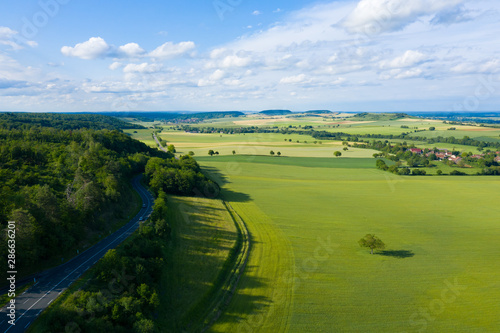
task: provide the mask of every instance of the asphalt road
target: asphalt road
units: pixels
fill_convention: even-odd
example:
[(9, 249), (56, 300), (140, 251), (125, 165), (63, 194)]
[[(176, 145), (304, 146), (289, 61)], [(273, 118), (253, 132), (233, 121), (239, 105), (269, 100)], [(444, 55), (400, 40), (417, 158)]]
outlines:
[(39, 278), (36, 284), (21, 295), (17, 296), (15, 300), (15, 325), (8, 324), (10, 319), (7, 315), (11, 312), (6, 306), (1, 309), (0, 324), (0, 332), (25, 332), (27, 329), (43, 310), (86, 271), (96, 263), (109, 249), (113, 249), (136, 230), (139, 225), (139, 218), (143, 216), (147, 216), (151, 213), (154, 200), (152, 196), (140, 183), (140, 176), (133, 178), (132, 185), (142, 198), (143, 204), (147, 206), (141, 209), (139, 213), (129, 222), (117, 231), (100, 242), (66, 263), (42, 273)]

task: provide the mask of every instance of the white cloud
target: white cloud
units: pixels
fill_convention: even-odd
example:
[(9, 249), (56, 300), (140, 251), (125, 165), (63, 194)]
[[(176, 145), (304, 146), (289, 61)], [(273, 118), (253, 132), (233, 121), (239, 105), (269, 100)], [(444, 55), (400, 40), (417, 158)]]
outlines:
[(465, 0), (410, 0), (361, 0), (353, 11), (342, 21), (342, 25), (351, 33), (357, 33), (370, 35), (382, 32), (395, 31), (400, 30), (419, 19), (420, 17), (428, 15), (434, 15), (442, 11), (448, 11), (465, 2)]
[(414, 69), (403, 70), (401, 69), (394, 69), (380, 75), (380, 79), (385, 80), (397, 79), (395, 80), (403, 79), (416, 78), (421, 76), (423, 73), (422, 69), (416, 68)]
[(113, 62), (109, 67), (110, 70), (115, 70), (123, 66), (123, 64), (119, 62)]
[(119, 47), (118, 50), (119, 54), (123, 54), (126, 57), (132, 58), (136, 58), (141, 56), (145, 54), (145, 50), (140, 47), (137, 43), (129, 43), (127, 44)]
[(221, 66), (225, 68), (236, 67), (245, 67), (249, 65), (253, 62), (252, 58), (247, 56), (246, 57), (242, 57), (237, 55), (229, 55), (231, 56), (226, 56), (222, 61)]
[(252, 16), (253, 15), (257, 16), (262, 14), (262, 12), (258, 10), (256, 10), (252, 12)]
[(428, 56), (418, 51), (408, 50), (402, 56), (395, 58), (391, 60), (385, 60), (381, 62), (380, 67), (384, 69), (391, 68), (404, 68), (413, 66), (429, 60)]
[(171, 42), (167, 42), (157, 48), (151, 52), (150, 52), (149, 56), (153, 58), (164, 59), (169, 59), (185, 55), (187, 53), (195, 49), (195, 43), (191, 41), (181, 42), (177, 44)]
[[(499, 47), (497, 33), (500, 29), (498, 18), (500, 3), (496, 0), (469, 1), (460, 7), (463, 1), (439, 0), (412, 0), (404, 2), (400, 0), (342, 1), (327, 0), (297, 11), (278, 15), (280, 20), (259, 31), (249, 31), (242, 29), (246, 24), (235, 22), (233, 27), (245, 31), (240, 37), (216, 45), (204, 41), (204, 49), (198, 50), (194, 42), (166, 43), (158, 47), (144, 50), (136, 43), (114, 46), (101, 39), (101, 49), (90, 50), (90, 40), (65, 49), (67, 55), (84, 59), (107, 58), (109, 68), (115, 72), (107, 72), (106, 82), (91, 77), (98, 74), (93, 63), (86, 64), (89, 70), (73, 71), (82, 75), (79, 83), (74, 77), (68, 79), (71, 83), (52, 81), (29, 66), (25, 57), (2, 59), (5, 42), (16, 42), (16, 35), (6, 29), (0, 30), (0, 77), (5, 78), (0, 84), (5, 87), (0, 95), (0, 103), (14, 109), (13, 103), (23, 103), (29, 99), (5, 100), (5, 93), (20, 94), (39, 94), (50, 87), (51, 95), (47, 94), (37, 101), (58, 100), (64, 109), (70, 100), (76, 100), (73, 109), (102, 109), (103, 105), (115, 110), (115, 101), (123, 102), (123, 109), (132, 108), (143, 110), (159, 109), (168, 104), (170, 108), (187, 109), (219, 109), (222, 105), (228, 109), (258, 109), (278, 107), (301, 109), (323, 108), (334, 105), (345, 110), (374, 109), (392, 109), (396, 95), (402, 108), (418, 108), (424, 104), (414, 103), (416, 90), (419, 98), (441, 102), (421, 109), (445, 107), (453, 97), (459, 101), (474, 92), (479, 74), (500, 73)], [(380, 31), (390, 33), (368, 36), (351, 33), (362, 31), (363, 25), (381, 21)], [(398, 9), (394, 17), (387, 17), (372, 8), (381, 8), (383, 3)], [(41, 68), (55, 72), (63, 70), (54, 67), (49, 69), (44, 61)], [(498, 100), (493, 98), (486, 103), (497, 108)], [(288, 104), (293, 93), (297, 96), (292, 105)], [(19, 46), (27, 49), (28, 42), (19, 42)], [(186, 57), (181, 61), (168, 61), (180, 57)], [(65, 66), (64, 73), (71, 69), (71, 64)], [(360, 8), (364, 3), (368, 8)]]
[(458, 74), (476, 74), (480, 73), (483, 74), (496, 73), (500, 72), (500, 59), (484, 59), (473, 63), (469, 62), (461, 63), (452, 67), (451, 72)]
[(210, 80), (213, 81), (217, 81), (221, 79), (225, 76), (225, 72), (222, 70), (218, 69), (210, 76)]
[(110, 53), (111, 47), (107, 44), (105, 40), (100, 37), (91, 37), (88, 41), (81, 43), (76, 44), (74, 47), (64, 46), (61, 49), (62, 54), (66, 56), (73, 57), (77, 57), (82, 59), (89, 60), (106, 57)]
[(223, 56), (231, 53), (231, 51), (226, 48), (219, 48), (212, 50), (210, 53), (210, 57), (211, 59), (215, 59), (219, 58)]
[(147, 64), (149, 63), (133, 64), (132, 63), (126, 65), (123, 70), (124, 73), (143, 73), (141, 74), (150, 73), (154, 73), (158, 72), (162, 70), (162, 65), (158, 64)]
[[(66, 46), (62, 47), (61, 51), (64, 56), (76, 57), (87, 60), (110, 57), (113, 58), (140, 58), (147, 55), (146, 51), (136, 43), (129, 43), (118, 47), (108, 44), (105, 40), (100, 37), (93, 37), (85, 42), (76, 44), (74, 47)], [(149, 56), (156, 59), (169, 59), (181, 56), (195, 48), (195, 44), (192, 42), (182, 42), (178, 44), (167, 42), (157, 48), (148, 54)]]
[(14, 50), (19, 50), (23, 49), (23, 44), (27, 45), (31, 47), (35, 47), (39, 45), (34, 41), (25, 40), (24, 38), (20, 37), (18, 32), (7, 27), (0, 26), (0, 45), (5, 45), (10, 46)]
[(299, 74), (299, 75), (284, 77), (280, 80), (280, 83), (283, 84), (295, 84), (302, 83), (306, 81), (306, 75), (304, 74)]

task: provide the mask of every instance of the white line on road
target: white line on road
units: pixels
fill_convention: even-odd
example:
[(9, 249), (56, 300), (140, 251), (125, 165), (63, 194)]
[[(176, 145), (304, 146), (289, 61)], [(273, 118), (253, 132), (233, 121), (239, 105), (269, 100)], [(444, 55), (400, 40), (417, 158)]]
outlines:
[(27, 299), (26, 300), (23, 304), (24, 304), (29, 301), (29, 298)]
[[(105, 246), (84, 262), (81, 264), (60, 281), (53, 287), (41, 297), (32, 305), (20, 316), (18, 317), (14, 323), (18, 322), (27, 312), (54, 289), (65, 280), (72, 274), (89, 261), (93, 258), (99, 254), (112, 244), (119, 240), (123, 234), (122, 235), (118, 237)], [(132, 223), (132, 224), (125, 232), (125, 233), (129, 232), (132, 228), (136, 227), (136, 223)], [(11, 325), (8, 329), (3, 332), (5, 332), (9, 331), (14, 325)], [(150, 199), (149, 201), (146, 197), (148, 207), (149, 209)], [(43, 307), (38, 313), (36, 316), (37, 316), (43, 311)], [(138, 190), (142, 191), (142, 189), (138, 187)], [(58, 297), (60, 295), (62, 291), (58, 293)], [(32, 322), (30, 322), (24, 327), (26, 327)]]
[(27, 328), (31, 323), (32, 322), (28, 322), (28, 324), (23, 328)]

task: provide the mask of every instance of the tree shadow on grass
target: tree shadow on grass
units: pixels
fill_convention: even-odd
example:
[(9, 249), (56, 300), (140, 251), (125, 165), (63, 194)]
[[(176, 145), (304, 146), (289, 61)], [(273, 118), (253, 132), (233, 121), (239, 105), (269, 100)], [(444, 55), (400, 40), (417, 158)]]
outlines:
[(410, 250), (384, 250), (386, 251), (381, 251), (377, 253), (379, 255), (401, 259), (413, 257), (415, 254)]

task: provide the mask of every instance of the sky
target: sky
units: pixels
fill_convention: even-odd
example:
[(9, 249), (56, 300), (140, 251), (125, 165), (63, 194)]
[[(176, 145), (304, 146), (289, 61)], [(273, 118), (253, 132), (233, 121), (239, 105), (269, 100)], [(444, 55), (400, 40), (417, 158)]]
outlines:
[(496, 0), (352, 0), (331, 1), (193, 0), (99, 1), (95, 0), (19, 0), (0, 3), (0, 111), (68, 112), (81, 111), (257, 111), (266, 109), (357, 111), (500, 111), (500, 2)]

